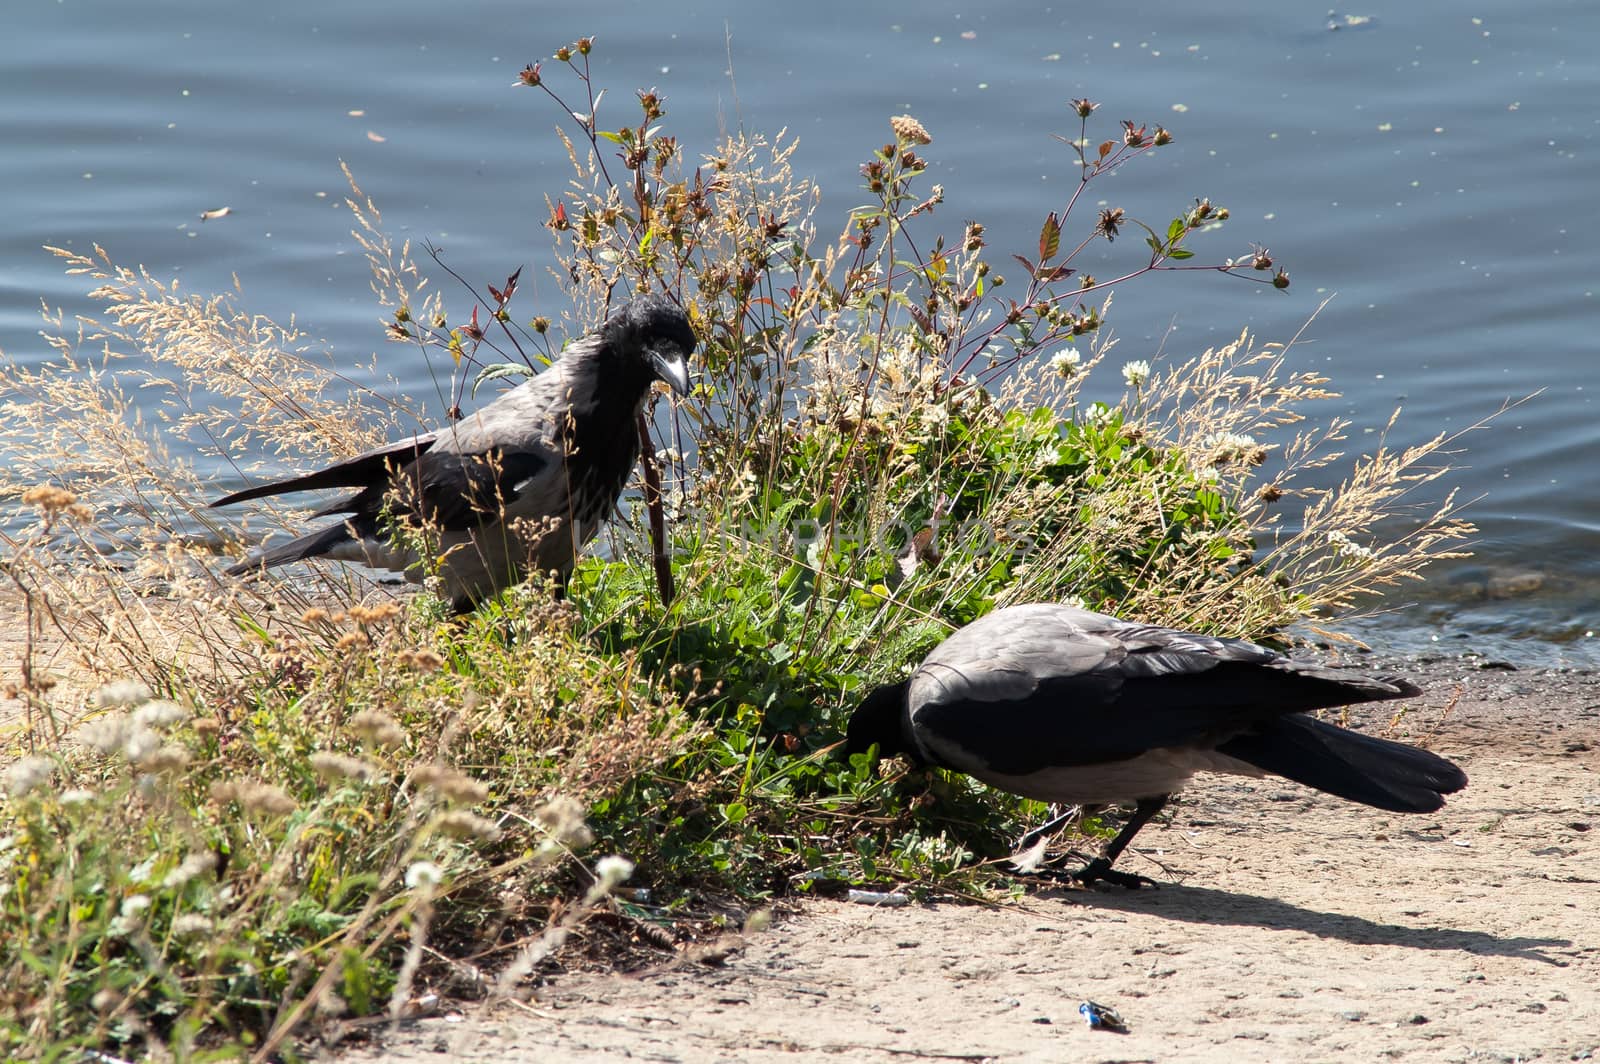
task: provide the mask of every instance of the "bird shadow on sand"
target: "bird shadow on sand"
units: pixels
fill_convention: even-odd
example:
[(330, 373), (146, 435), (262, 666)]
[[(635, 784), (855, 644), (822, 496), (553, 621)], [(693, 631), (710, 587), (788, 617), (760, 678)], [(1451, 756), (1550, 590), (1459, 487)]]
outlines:
[(1414, 926), (1378, 922), (1362, 917), (1307, 908), (1283, 900), (1204, 887), (1164, 883), (1158, 889), (1073, 891), (1050, 890), (1039, 897), (1059, 897), (1099, 909), (1145, 914), (1197, 924), (1243, 926), (1298, 931), (1360, 945), (1380, 945), (1530, 959), (1558, 967), (1567, 967), (1569, 962), (1543, 951), (1572, 947), (1571, 940), (1553, 938), (1503, 937), (1488, 932), (1433, 926)]

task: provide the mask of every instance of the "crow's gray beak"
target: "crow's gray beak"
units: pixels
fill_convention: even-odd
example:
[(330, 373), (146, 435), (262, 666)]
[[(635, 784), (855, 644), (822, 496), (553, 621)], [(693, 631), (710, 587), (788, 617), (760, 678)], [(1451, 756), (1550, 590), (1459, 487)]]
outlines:
[(658, 377), (665, 382), (680, 396), (687, 396), (690, 388), (686, 361), (683, 354), (672, 351), (663, 351), (651, 349), (649, 353), (650, 361)]

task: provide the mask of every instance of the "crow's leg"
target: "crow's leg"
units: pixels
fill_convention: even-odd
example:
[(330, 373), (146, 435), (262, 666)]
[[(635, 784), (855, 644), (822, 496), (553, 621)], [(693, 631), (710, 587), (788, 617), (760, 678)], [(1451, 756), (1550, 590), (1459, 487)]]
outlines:
[(1112, 870), (1112, 865), (1130, 843), (1139, 830), (1164, 808), (1170, 796), (1162, 795), (1157, 797), (1139, 799), (1135, 809), (1123, 827), (1107, 846), (1103, 854), (1072, 874), (1072, 878), (1082, 885), (1088, 885), (1098, 880), (1136, 889), (1147, 884), (1155, 887), (1155, 882), (1147, 877)]
[(1070, 877), (1080, 884), (1088, 885), (1098, 880), (1136, 889), (1144, 885), (1156, 886), (1155, 882), (1147, 877), (1112, 870), (1112, 865), (1129, 844), (1140, 829), (1161, 811), (1169, 799), (1168, 794), (1155, 797), (1139, 799), (1134, 811), (1121, 830), (1107, 846), (1102, 856), (1091, 861)]

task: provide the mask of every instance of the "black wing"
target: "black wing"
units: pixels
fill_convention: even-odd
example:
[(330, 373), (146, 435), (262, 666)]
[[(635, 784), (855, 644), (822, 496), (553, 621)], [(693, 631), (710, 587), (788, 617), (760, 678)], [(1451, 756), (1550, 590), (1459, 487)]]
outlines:
[[(339, 487), (354, 487), (367, 488), (387, 484), (393, 470), (415, 461), (433, 446), (438, 433), (426, 433), (365, 452), (310, 474), (257, 486), (225, 496), (210, 503), (210, 507), (220, 507), (273, 495)], [(340, 507), (323, 513), (351, 512), (348, 508)]]
[(1067, 607), (1035, 606), (998, 611), (961, 631), (932, 653), (912, 681), (910, 703), (914, 734), (936, 759), (954, 767), (1021, 775), (1047, 768), (1089, 765), (1127, 759), (1161, 747), (1212, 746), (1257, 725), (1294, 713), (1417, 693), (1411, 684), (1301, 664), (1257, 644), (1128, 623)]
[[(449, 531), (473, 529), (499, 517), (527, 494), (539, 492), (553, 463), (547, 453), (525, 449), (509, 450), (494, 448), (474, 453), (436, 451), (424, 455), (405, 469), (396, 484), (390, 502), (392, 512), (419, 517), (431, 525)], [(372, 497), (367, 492), (349, 501), (344, 513), (382, 505), (382, 496)]]

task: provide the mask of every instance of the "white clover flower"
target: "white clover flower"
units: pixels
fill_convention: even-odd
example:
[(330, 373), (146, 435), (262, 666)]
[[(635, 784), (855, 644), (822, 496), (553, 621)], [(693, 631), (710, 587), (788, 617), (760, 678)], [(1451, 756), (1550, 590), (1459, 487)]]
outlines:
[(132, 679), (126, 679), (108, 683), (97, 690), (94, 697), (95, 704), (99, 707), (129, 706), (139, 704), (149, 700), (153, 696), (150, 688), (140, 681)]
[(215, 867), (217, 859), (213, 853), (203, 852), (189, 855), (175, 868), (163, 878), (163, 888), (174, 889), (181, 887), (196, 877), (210, 871)]
[(635, 868), (634, 863), (620, 855), (609, 855), (598, 860), (595, 867), (595, 873), (600, 889), (609, 890), (631, 877)]
[(161, 737), (155, 732), (146, 728), (134, 726), (123, 743), (122, 752), (130, 763), (138, 764), (150, 758), (161, 746)]
[(146, 701), (133, 711), (132, 718), (135, 725), (156, 729), (162, 729), (188, 719), (189, 711), (177, 703), (167, 700)]
[(23, 758), (9, 766), (5, 772), (6, 790), (12, 798), (21, 798), (35, 789), (47, 783), (56, 768), (55, 762), (45, 757), (32, 756)]
[(119, 916), (126, 920), (131, 920), (149, 909), (151, 905), (151, 900), (149, 896), (144, 894), (133, 894), (125, 898), (120, 907)]
[(93, 800), (94, 792), (81, 788), (74, 788), (63, 792), (59, 797), (60, 804), (70, 806), (84, 804)]
[(76, 737), (79, 741), (103, 754), (109, 754), (119, 751), (127, 740), (131, 729), (131, 719), (125, 714), (110, 714), (85, 724), (77, 730)]
[(1081, 370), (1081, 353), (1076, 348), (1067, 348), (1052, 357), (1049, 364), (1051, 369), (1064, 379), (1070, 379)]
[(1376, 552), (1353, 541), (1342, 531), (1335, 530), (1327, 533), (1327, 541), (1337, 556), (1364, 563), (1375, 560), (1377, 556)]
[(438, 865), (431, 861), (419, 860), (411, 864), (407, 869), (404, 876), (406, 888), (414, 890), (421, 888), (431, 889), (443, 881), (444, 873)]
[(180, 937), (187, 937), (210, 934), (214, 924), (210, 917), (196, 913), (186, 913), (175, 918), (171, 924), (173, 935)]
[(1087, 413), (1087, 420), (1092, 427), (1102, 428), (1110, 424), (1117, 412), (1116, 408), (1111, 407), (1101, 402), (1095, 402), (1090, 407)]
[(1134, 360), (1125, 364), (1122, 368), (1122, 375), (1128, 387), (1141, 388), (1148, 381), (1151, 371), (1150, 363), (1146, 360)]

